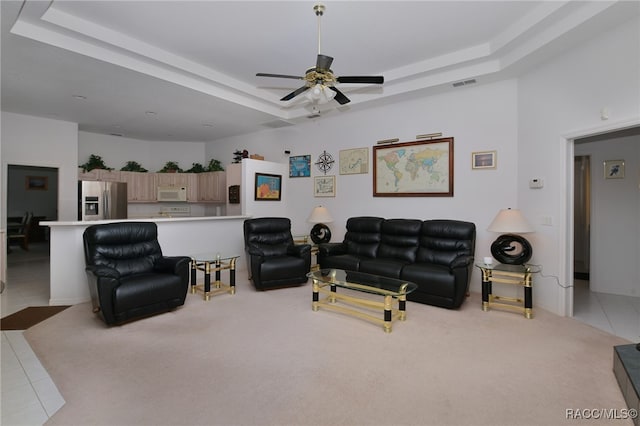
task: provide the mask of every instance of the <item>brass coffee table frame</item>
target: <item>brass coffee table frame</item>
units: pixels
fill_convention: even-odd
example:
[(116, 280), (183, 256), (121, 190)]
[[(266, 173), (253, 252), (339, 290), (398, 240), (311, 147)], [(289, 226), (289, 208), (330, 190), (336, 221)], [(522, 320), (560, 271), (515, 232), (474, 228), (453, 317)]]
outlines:
[[(191, 275), (190, 279), (191, 287), (191, 293), (194, 294), (198, 292), (202, 293), (205, 301), (209, 301), (211, 297), (219, 294), (226, 293), (235, 294), (235, 275), (236, 261), (239, 256), (233, 256), (225, 257), (215, 256), (209, 257), (205, 255), (195, 255), (191, 257)], [(221, 271), (229, 269), (229, 284), (226, 284), (221, 281)], [(197, 284), (197, 271), (204, 271), (204, 282), (201, 284)], [(214, 288), (212, 291), (211, 272), (214, 272), (215, 281), (213, 283)]]
[[(311, 271), (307, 276), (313, 280), (312, 293), (312, 310), (317, 311), (321, 308), (336, 311), (344, 314), (353, 316), (381, 325), (386, 333), (390, 333), (392, 329), (392, 324), (394, 320), (406, 321), (406, 295), (417, 288), (416, 284), (404, 281), (388, 279), (369, 274), (355, 273), (356, 276), (375, 278), (379, 278), (390, 281), (395, 281), (399, 284), (396, 291), (359, 283), (336, 279), (336, 272), (355, 275), (349, 271), (333, 270)], [(382, 302), (362, 297), (337, 292), (337, 287), (375, 295), (383, 296), (384, 300)], [(382, 318), (373, 315), (364, 310), (383, 312)], [(342, 302), (346, 307), (337, 303)], [(320, 294), (326, 296), (321, 299)]]

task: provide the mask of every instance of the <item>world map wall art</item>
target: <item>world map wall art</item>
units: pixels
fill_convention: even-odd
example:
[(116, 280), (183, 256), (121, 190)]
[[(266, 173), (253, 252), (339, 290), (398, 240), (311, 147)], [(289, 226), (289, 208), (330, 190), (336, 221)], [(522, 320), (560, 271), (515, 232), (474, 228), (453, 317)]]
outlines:
[(453, 197), (453, 153), (454, 139), (450, 137), (423, 141), (407, 142), (373, 147), (373, 197)]

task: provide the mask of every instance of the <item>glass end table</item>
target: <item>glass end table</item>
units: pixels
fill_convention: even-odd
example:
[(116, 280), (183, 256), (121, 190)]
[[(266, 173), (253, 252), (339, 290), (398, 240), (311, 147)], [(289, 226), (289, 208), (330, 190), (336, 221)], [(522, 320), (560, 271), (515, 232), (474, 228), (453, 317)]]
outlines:
[[(203, 293), (203, 297), (205, 301), (209, 301), (212, 296), (223, 293), (235, 294), (235, 282), (236, 262), (240, 255), (222, 255), (219, 253), (200, 253), (191, 255), (191, 274), (190, 281), (192, 294), (199, 292)], [(221, 270), (229, 269), (229, 283), (226, 284), (221, 281)], [(197, 283), (197, 275), (198, 270), (204, 272), (204, 279), (202, 284)], [(211, 272), (214, 272), (215, 281), (211, 283)], [(212, 291), (212, 283), (214, 288)]]
[[(488, 264), (481, 262), (476, 262), (475, 266), (479, 268), (482, 272), (482, 307), (483, 311), (489, 311), (492, 307), (505, 309), (523, 314), (528, 319), (533, 318), (532, 296), (533, 282), (533, 274), (541, 272), (541, 266), (528, 264), (520, 265), (512, 265), (497, 263)], [(493, 283), (497, 283), (521, 286), (524, 288), (524, 298), (518, 298), (494, 295), (493, 292)]]

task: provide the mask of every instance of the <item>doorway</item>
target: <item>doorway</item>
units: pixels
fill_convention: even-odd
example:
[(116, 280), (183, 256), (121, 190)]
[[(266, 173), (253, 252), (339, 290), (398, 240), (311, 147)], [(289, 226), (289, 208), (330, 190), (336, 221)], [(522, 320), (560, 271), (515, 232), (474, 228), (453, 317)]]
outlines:
[(58, 221), (58, 168), (39, 166), (9, 164), (7, 171), (7, 229), (13, 223), (20, 223), (27, 214), (31, 218), (25, 231), (26, 240), (21, 240), (19, 244), (12, 244), (7, 247), (6, 260), (6, 283), (1, 301), (3, 315), (12, 313), (29, 306), (45, 306), (49, 304), (50, 295), (49, 264), (50, 259), (49, 228), (40, 224), (41, 221)]

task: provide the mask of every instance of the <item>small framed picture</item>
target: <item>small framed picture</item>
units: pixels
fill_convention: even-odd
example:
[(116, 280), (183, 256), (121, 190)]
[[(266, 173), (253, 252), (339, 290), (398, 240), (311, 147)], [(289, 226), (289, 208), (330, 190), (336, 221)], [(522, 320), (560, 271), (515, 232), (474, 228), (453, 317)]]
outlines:
[(255, 200), (276, 201), (281, 201), (281, 190), (282, 176), (270, 174), (256, 173), (255, 176)]
[(497, 165), (496, 151), (485, 151), (481, 152), (472, 152), (472, 169), (495, 169)]
[(314, 197), (335, 197), (336, 191), (335, 185), (336, 181), (335, 176), (318, 176), (314, 178)]
[(37, 190), (46, 191), (48, 188), (48, 176), (26, 176), (26, 181), (25, 185), (27, 190)]
[(299, 156), (291, 156), (289, 159), (289, 177), (310, 177), (311, 163), (311, 155), (301, 155)]
[(604, 175), (605, 179), (621, 179), (625, 177), (625, 164), (624, 160), (608, 160), (604, 162)]

